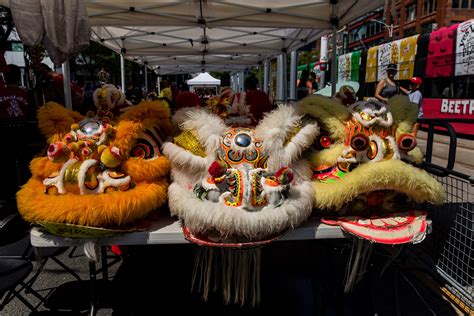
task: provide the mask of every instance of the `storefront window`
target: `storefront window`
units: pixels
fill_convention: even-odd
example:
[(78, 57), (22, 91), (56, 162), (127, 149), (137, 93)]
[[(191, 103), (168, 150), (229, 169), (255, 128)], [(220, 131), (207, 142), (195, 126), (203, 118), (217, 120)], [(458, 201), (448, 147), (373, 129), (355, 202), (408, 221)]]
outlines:
[(405, 30), (404, 35), (406, 37), (411, 36), (417, 34), (417, 33), (415, 28), (410, 28), (412, 29)]
[(452, 3), (452, 8), (457, 9), (461, 8), (466, 9), (474, 9), (474, 0), (453, 0)]
[(424, 0), (423, 5), (423, 15), (426, 15), (432, 13), (436, 11), (436, 0)]
[(422, 34), (427, 34), (433, 31), (434, 29), (435, 31), (435, 23), (426, 23), (421, 25), (422, 30)]
[(416, 4), (410, 4), (405, 8), (406, 12), (406, 22), (414, 21), (416, 18)]

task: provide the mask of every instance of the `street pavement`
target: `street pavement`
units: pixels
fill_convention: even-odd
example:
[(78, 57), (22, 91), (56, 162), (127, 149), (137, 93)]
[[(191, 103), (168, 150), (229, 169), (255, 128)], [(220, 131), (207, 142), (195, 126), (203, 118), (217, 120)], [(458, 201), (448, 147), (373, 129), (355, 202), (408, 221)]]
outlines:
[[(378, 248), (374, 250), (367, 272), (351, 294), (344, 294), (341, 289), (352, 244), (351, 240), (325, 240), (306, 242), (276, 242), (262, 249), (262, 303), (256, 308), (236, 304), (228, 306), (223, 305), (220, 295), (211, 295), (208, 302), (203, 302), (199, 295), (191, 293), (190, 288), (194, 255), (197, 245), (168, 245), (125, 248), (122, 261), (109, 267), (109, 282), (98, 281), (98, 315), (144, 315), (165, 314), (166, 309), (170, 314), (239, 315), (258, 315), (272, 313), (278, 315), (398, 315), (424, 315), (458, 315), (452, 306), (418, 282), (405, 282), (414, 276), (408, 269), (400, 269), (395, 262), (381, 275), (381, 269), (390, 257)], [(78, 281), (53, 261), (48, 261), (33, 288), (47, 299), (42, 304), (33, 295), (22, 293), (31, 302), (38, 305), (39, 312), (33, 315), (88, 315), (90, 288), (88, 262), (81, 249), (77, 248), (71, 258), (71, 247), (57, 258), (78, 274), (84, 281)], [(0, 314), (5, 315), (30, 315), (30, 310), (15, 298)], [(98, 272), (98, 280), (103, 276)]]

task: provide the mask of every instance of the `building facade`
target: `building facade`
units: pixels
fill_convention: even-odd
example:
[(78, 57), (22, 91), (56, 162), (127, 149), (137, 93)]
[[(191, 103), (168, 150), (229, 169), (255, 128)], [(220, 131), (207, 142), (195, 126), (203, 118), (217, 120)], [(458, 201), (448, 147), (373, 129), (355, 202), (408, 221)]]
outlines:
[(474, 18), (474, 0), (387, 0), (385, 8), (383, 7), (373, 12), (350, 23), (346, 26), (347, 42), (347, 50), (350, 51), (371, 47), (390, 40), (403, 38), (416, 34), (427, 34), (440, 27), (447, 26)]

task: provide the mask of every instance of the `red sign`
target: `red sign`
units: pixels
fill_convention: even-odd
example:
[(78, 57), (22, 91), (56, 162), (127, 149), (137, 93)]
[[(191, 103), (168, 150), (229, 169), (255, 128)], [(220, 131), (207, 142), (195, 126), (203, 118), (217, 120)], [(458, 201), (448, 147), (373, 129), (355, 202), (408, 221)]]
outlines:
[[(474, 119), (474, 99), (436, 99), (424, 98), (422, 106), (423, 112), (423, 118), (455, 118)], [(474, 135), (474, 124), (451, 123), (457, 133), (469, 134)]]

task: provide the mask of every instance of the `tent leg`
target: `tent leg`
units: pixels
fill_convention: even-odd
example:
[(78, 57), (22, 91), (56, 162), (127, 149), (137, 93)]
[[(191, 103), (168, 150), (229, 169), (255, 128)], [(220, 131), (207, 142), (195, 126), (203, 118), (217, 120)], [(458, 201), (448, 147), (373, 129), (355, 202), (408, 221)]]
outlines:
[(337, 28), (335, 24), (333, 24), (332, 43), (332, 54), (331, 59), (332, 57), (331, 70), (331, 95), (334, 96), (336, 92), (337, 76)]
[(125, 59), (123, 54), (121, 54), (120, 57), (121, 76), (121, 82), (122, 92), (125, 93)]
[(64, 92), (64, 97), (65, 107), (68, 109), (72, 109), (71, 87), (70, 82), (70, 72), (69, 61), (65, 61), (62, 65), (63, 80)]
[(287, 100), (287, 70), (286, 72), (287, 54), (283, 53), (278, 56), (277, 63), (278, 72), (277, 83), (277, 97), (278, 101), (281, 101), (286, 102)]
[(147, 68), (147, 64), (145, 61), (144, 70), (144, 76), (145, 92), (145, 98), (147, 97), (148, 93), (148, 83)]
[(269, 89), (270, 81), (270, 62), (269, 60), (265, 60), (264, 67), (264, 83), (263, 90), (268, 94), (270, 93)]
[(298, 54), (296, 50), (295, 51), (291, 51), (290, 76), (290, 99), (295, 101), (296, 97), (296, 92), (297, 72), (297, 64)]
[[(320, 57), (320, 62), (328, 63), (327, 52), (327, 46), (328, 40), (327, 36), (322, 36), (321, 38)], [(320, 78), (319, 89), (320, 89), (324, 88), (326, 84), (325, 77), (325, 69), (324, 71), (320, 71)]]

